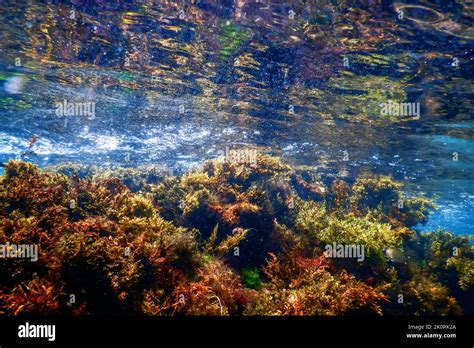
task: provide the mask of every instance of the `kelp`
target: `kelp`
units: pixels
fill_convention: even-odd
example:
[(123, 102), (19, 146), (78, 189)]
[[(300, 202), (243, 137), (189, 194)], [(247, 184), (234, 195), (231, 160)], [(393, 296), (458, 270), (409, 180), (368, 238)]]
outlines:
[[(36, 314), (96, 315), (100, 314), (175, 315), (431, 315), (472, 314), (474, 253), (469, 236), (457, 236), (444, 230), (421, 234), (411, 227), (426, 222), (434, 204), (424, 197), (405, 197), (401, 184), (388, 177), (364, 177), (350, 182), (294, 167), (268, 155), (258, 154), (254, 161), (239, 161), (222, 158), (204, 163), (200, 169), (173, 177), (167, 170), (118, 168), (108, 170), (95, 167), (60, 166), (46, 171), (26, 162), (10, 161), (4, 165), (4, 175), (0, 177), (0, 244), (36, 244), (40, 252), (36, 262), (23, 258), (0, 258), (0, 312), (7, 315)], [(364, 258), (334, 257), (325, 253), (327, 245), (364, 246)]]

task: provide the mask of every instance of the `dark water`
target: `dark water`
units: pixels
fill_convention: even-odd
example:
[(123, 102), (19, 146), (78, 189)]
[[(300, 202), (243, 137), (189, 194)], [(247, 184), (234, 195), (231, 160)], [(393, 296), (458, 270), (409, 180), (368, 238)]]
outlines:
[[(0, 1), (0, 161), (21, 157), (33, 135), (39, 136), (30, 153), (23, 158), (44, 166), (66, 162), (133, 166), (152, 162), (182, 171), (219, 155), (228, 147), (251, 145), (262, 151), (281, 156), (291, 163), (350, 178), (366, 172), (388, 174), (404, 182), (409, 195), (423, 194), (436, 198), (439, 209), (422, 229), (427, 230), (443, 227), (458, 233), (472, 233), (474, 222), (474, 169), (473, 74), (474, 4), (469, 1), (407, 1), (403, 4), (384, 0), (334, 1), (197, 0), (193, 1)], [(420, 103), (420, 115), (382, 115), (380, 104), (391, 101)], [(95, 114), (57, 115), (57, 103), (65, 99), (70, 102), (95, 102)]]

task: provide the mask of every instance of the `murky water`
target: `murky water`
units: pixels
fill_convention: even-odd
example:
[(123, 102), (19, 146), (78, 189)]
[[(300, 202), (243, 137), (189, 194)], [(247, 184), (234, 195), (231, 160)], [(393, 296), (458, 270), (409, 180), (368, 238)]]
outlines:
[[(436, 198), (440, 209), (422, 229), (446, 228), (458, 233), (471, 233), (474, 222), (474, 167), (473, 74), (474, 4), (469, 1), (407, 1), (400, 3), (385, 0), (335, 1), (198, 0), (192, 1), (11, 1), (1, 0), (0, 10), (0, 161), (20, 158), (33, 135), (39, 136), (32, 153), (22, 157), (42, 166), (70, 162), (133, 166), (148, 163), (156, 163), (182, 170), (216, 157), (228, 147), (251, 145), (262, 151), (282, 156), (295, 165), (313, 166), (322, 172), (352, 178), (364, 172), (389, 174), (406, 183), (408, 194), (424, 194)], [(381, 104), (389, 101), (420, 103), (420, 115), (383, 115)], [(58, 113), (58, 103), (94, 103), (94, 108), (77, 109), (70, 115)]]

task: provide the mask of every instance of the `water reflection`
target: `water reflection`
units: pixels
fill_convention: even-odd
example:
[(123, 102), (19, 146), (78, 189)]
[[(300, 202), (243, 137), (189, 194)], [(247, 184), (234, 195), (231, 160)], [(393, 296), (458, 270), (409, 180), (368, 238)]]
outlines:
[[(215, 156), (230, 144), (251, 144), (265, 151), (281, 155), (296, 164), (313, 166), (326, 173), (351, 177), (361, 172), (372, 171), (390, 174), (408, 183), (414, 189), (441, 196), (441, 204), (462, 206), (463, 214), (474, 211), (472, 200), (474, 193), (472, 107), (473, 6), (467, 1), (409, 1), (393, 3), (385, 0), (335, 1), (256, 1), (234, 0), (157, 1), (143, 0), (115, 2), (97, 0), (53, 1), (7, 1), (0, 3), (0, 79), (3, 87), (0, 93), (0, 160), (5, 161), (22, 153), (33, 135), (39, 135), (35, 153), (30, 159), (43, 165), (68, 161), (113, 164), (159, 162), (169, 166), (186, 168)], [(402, 116), (380, 116), (380, 104), (389, 100), (420, 102), (423, 114), (419, 120)], [(91, 101), (96, 102), (96, 117), (92, 119), (80, 116), (58, 117), (55, 113), (55, 104), (64, 100), (72, 102)], [(458, 231), (468, 232), (470, 220), (458, 226)], [(452, 152), (459, 152), (459, 161), (452, 161)], [(350, 161), (341, 161), (346, 152)]]

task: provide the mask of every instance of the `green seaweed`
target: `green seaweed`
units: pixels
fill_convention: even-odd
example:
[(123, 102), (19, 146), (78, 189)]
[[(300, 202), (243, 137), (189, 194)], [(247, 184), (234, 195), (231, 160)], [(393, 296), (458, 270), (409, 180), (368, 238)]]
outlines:
[(258, 270), (254, 269), (244, 269), (242, 272), (242, 278), (244, 285), (248, 288), (257, 290), (261, 288), (262, 284)]
[(221, 27), (222, 32), (219, 36), (218, 40), (222, 44), (222, 48), (220, 50), (221, 59), (227, 60), (235, 54), (239, 48), (249, 37), (248, 33), (237, 25), (230, 22), (225, 22)]

